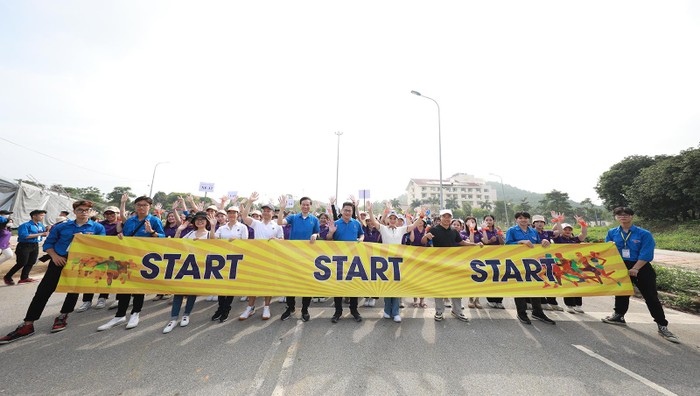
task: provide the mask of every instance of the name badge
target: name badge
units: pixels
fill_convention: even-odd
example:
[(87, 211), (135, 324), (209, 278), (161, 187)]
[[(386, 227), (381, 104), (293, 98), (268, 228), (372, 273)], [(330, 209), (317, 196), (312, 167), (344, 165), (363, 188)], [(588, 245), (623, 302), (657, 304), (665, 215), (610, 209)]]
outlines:
[(623, 249), (622, 248), (621, 253), (622, 258), (627, 259), (631, 258), (630, 257), (630, 249)]

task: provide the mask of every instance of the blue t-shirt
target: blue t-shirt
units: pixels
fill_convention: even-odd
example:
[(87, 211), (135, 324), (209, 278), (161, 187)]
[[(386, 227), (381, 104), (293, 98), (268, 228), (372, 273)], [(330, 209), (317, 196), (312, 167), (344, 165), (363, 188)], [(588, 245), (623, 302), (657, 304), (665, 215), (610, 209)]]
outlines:
[(73, 240), (75, 234), (107, 235), (103, 225), (97, 222), (90, 220), (81, 226), (77, 225), (74, 220), (69, 220), (54, 226), (51, 230), (43, 246), (43, 250), (53, 249), (58, 254), (62, 256), (67, 256), (69, 247)]
[(341, 218), (337, 220), (336, 219), (335, 224), (337, 228), (333, 235), (333, 239), (337, 241), (356, 241), (362, 235), (364, 235), (364, 232), (360, 223), (360, 222), (355, 219), (351, 218), (349, 222), (347, 223)]
[(320, 223), (317, 217), (309, 214), (304, 218), (301, 213), (289, 215), (285, 219), (287, 224), (291, 226), (288, 240), (309, 240), (312, 234), (318, 234), (320, 231)]
[[(643, 260), (648, 262), (652, 261), (654, 257), (655, 241), (652, 235), (648, 230), (632, 225), (630, 229), (629, 233), (625, 233), (620, 226), (609, 230), (606, 236), (605, 242), (614, 242), (624, 261), (632, 261)], [(629, 258), (622, 256), (622, 249), (629, 249), (630, 253)]]
[(145, 221), (150, 222), (152, 230), (157, 232), (159, 238), (164, 238), (165, 236), (161, 221), (157, 218), (149, 214), (144, 219), (144, 224), (141, 224), (142, 221), (138, 220), (138, 216), (133, 216), (127, 219), (123, 226), (123, 236), (148, 237), (154, 237), (154, 235), (146, 232), (145, 225)]
[(519, 241), (526, 240), (530, 240), (534, 244), (541, 244), (541, 239), (536, 230), (532, 227), (528, 227), (527, 232), (523, 231), (520, 226), (516, 225), (508, 229), (506, 234), (505, 243), (507, 245), (517, 244)]
[(19, 226), (17, 232), (18, 238), (18, 242), (31, 243), (37, 243), (41, 241), (42, 237), (27, 238), (28, 235), (42, 233), (46, 231), (45, 226), (41, 223), (36, 223), (33, 221), (29, 221), (24, 223)]

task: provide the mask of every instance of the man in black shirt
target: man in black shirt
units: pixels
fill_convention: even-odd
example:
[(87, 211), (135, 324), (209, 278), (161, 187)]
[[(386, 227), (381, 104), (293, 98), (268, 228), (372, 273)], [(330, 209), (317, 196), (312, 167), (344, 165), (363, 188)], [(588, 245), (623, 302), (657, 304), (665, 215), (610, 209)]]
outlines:
[[(440, 212), (440, 222), (432, 227), (422, 238), (422, 243), (426, 245), (428, 241), (432, 241), (432, 247), (478, 246), (483, 247), (483, 243), (479, 242), (478, 244), (462, 240), (460, 233), (450, 227), (452, 220), (452, 212), (448, 209), (442, 209)], [(461, 312), (461, 297), (452, 298), (452, 305), (451, 314), (461, 321), (468, 322), (468, 318)], [(443, 321), (444, 302), (443, 298), (435, 298), (436, 312), (434, 318), (437, 321)]]

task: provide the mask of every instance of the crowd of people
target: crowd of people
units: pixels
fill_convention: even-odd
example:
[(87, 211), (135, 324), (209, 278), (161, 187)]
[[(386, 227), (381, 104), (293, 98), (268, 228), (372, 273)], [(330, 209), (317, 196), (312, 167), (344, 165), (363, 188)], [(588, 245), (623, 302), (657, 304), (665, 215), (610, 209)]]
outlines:
[[(67, 259), (69, 247), (75, 234), (111, 235), (120, 238), (138, 237), (204, 239), (267, 239), (350, 241), (444, 248), (491, 245), (520, 244), (528, 246), (585, 242), (588, 227), (583, 217), (573, 216), (582, 231), (574, 236), (574, 226), (564, 222), (564, 215), (552, 212), (553, 229), (545, 231), (546, 217), (522, 211), (515, 214), (516, 225), (503, 232), (493, 215), (485, 215), (481, 222), (472, 216), (455, 220), (450, 209), (442, 209), (434, 217), (422, 208), (416, 208), (414, 213), (399, 214), (389, 203), (378, 216), (369, 202), (363, 211), (358, 211), (358, 202), (352, 198), (338, 207), (333, 197), (323, 213), (307, 196), (299, 199), (300, 213), (283, 212), (288, 205), (288, 196), (279, 196), (279, 210), (271, 203), (262, 203), (259, 210), (253, 208), (260, 195), (253, 193), (239, 208), (237, 199), (222, 198), (219, 204), (206, 207), (192, 197), (178, 198), (169, 212), (145, 196), (135, 198), (133, 213), (127, 213), (126, 206), (129, 196), (122, 196), (120, 208), (109, 206), (98, 216), (91, 201), (80, 200), (73, 203), (74, 220), (68, 220), (69, 212), (62, 212), (57, 222), (49, 230), (42, 223), (46, 210), (35, 210), (30, 213), (31, 220), (18, 227), (17, 262), (3, 277), (6, 286), (14, 285), (13, 275), (21, 270), (19, 283), (35, 282), (28, 274), (39, 258), (39, 245), (42, 240), (48, 267), (27, 310), (24, 322), (13, 331), (0, 339), (0, 345), (33, 335), (33, 323), (40, 318), (50, 296), (54, 293)], [(619, 226), (609, 231), (605, 240), (615, 242), (633, 283), (638, 286), (657, 325), (659, 334), (671, 342), (680, 342), (670, 330), (656, 291), (656, 276), (652, 264), (655, 242), (650, 232), (633, 225), (633, 210), (622, 206), (613, 211)], [(145, 294), (118, 294), (110, 308), (116, 308), (115, 316), (96, 330), (104, 331), (123, 324), (128, 330), (138, 326), (145, 299)], [(552, 325), (556, 324), (544, 311), (565, 311), (554, 297), (515, 298), (518, 321), (524, 324), (532, 324), (526, 310), (531, 310), (532, 318)], [(175, 295), (172, 299), (171, 317), (162, 333), (189, 325), (197, 295)], [(74, 312), (83, 312), (92, 307), (94, 294), (83, 294), (82, 304), (75, 310), (80, 294), (68, 293), (50, 332), (66, 330), (68, 315)], [(461, 296), (449, 299), (436, 298), (434, 320), (444, 321), (445, 308), (450, 308), (450, 315), (462, 322), (468, 322)], [(334, 313), (330, 320), (336, 324), (343, 316), (343, 306), (348, 303), (351, 316), (357, 323), (363, 320), (358, 307), (360, 297), (334, 296)], [(14, 256), (9, 245), (8, 210), (0, 213), (0, 264)], [(233, 296), (206, 296), (207, 301), (218, 301), (218, 306), (211, 320), (221, 323), (226, 321), (232, 308)], [(616, 296), (613, 314), (601, 320), (609, 324), (626, 325), (624, 317), (629, 305), (629, 296)], [(388, 297), (384, 299), (383, 317), (401, 323), (402, 298)], [(258, 296), (241, 296), (240, 300), (248, 303), (238, 320), (247, 320), (256, 314)], [(564, 297), (565, 310), (572, 314), (583, 314), (582, 297)], [(296, 313), (296, 297), (285, 296), (278, 299), (287, 305), (280, 318), (284, 322)], [(309, 309), (313, 301), (325, 301), (326, 297), (302, 297), (301, 321), (310, 321)], [(272, 296), (263, 296), (261, 320), (270, 320)], [(493, 309), (505, 309), (502, 297), (487, 297), (487, 306)], [(468, 297), (467, 308), (484, 309), (479, 297)], [(413, 297), (413, 307), (426, 309), (425, 297)], [(101, 293), (94, 308), (104, 308), (109, 296)], [(375, 307), (378, 297), (365, 296), (364, 307)], [(168, 295), (158, 294), (153, 300), (168, 299)], [(133, 306), (128, 321), (126, 315), (129, 306)], [(186, 304), (181, 318), (180, 314), (183, 300)]]

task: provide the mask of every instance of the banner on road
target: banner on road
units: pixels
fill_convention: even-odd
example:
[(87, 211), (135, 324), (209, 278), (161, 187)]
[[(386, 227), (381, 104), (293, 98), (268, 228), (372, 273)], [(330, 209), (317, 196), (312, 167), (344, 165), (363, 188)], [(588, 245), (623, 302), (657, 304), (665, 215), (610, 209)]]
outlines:
[(625, 266), (613, 243), (551, 245), (547, 248), (518, 245), (477, 247), (433, 248), (367, 243), (322, 241), (244, 240), (201, 240), (127, 237), (122, 240), (109, 236), (76, 235), (70, 249), (69, 257), (56, 291), (86, 293), (148, 293), (198, 295), (321, 296), (428, 297), (490, 296), (496, 297), (632, 295), (633, 288)]

